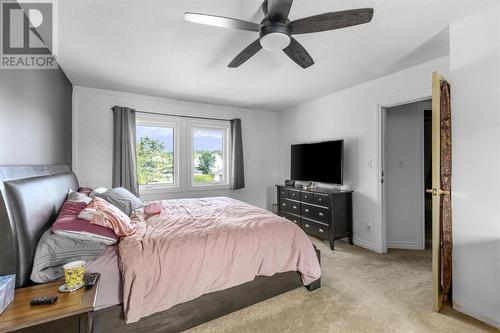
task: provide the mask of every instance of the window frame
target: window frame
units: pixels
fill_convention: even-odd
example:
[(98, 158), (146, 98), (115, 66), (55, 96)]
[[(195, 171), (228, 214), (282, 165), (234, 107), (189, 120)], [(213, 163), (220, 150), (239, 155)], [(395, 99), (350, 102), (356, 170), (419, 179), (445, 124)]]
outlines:
[[(190, 173), (186, 175), (187, 189), (189, 191), (211, 190), (226, 189), (230, 189), (231, 183), (231, 178), (230, 169), (231, 163), (230, 130), (230, 121), (206, 120), (187, 120), (187, 154), (186, 162), (190, 167), (185, 169)], [(194, 141), (193, 130), (198, 128), (205, 129), (214, 129), (223, 130), (223, 150), (224, 176), (224, 181), (219, 183), (199, 184), (195, 184), (193, 181), (194, 170), (195, 170), (193, 157), (194, 149), (193, 145)]]
[(157, 184), (151, 184), (139, 185), (139, 191), (140, 195), (167, 192), (181, 191), (183, 187), (182, 185), (181, 162), (183, 158), (180, 139), (183, 125), (182, 121), (178, 118), (169, 116), (150, 114), (136, 114), (136, 129), (138, 126), (151, 127), (173, 128), (173, 173), (174, 175), (172, 184), (165, 183)]
[[(174, 142), (173, 146), (174, 152), (174, 184), (159, 184), (139, 185), (139, 192), (140, 196), (150, 197), (154, 195), (158, 195), (170, 193), (178, 193), (197, 192), (207, 190), (227, 190), (231, 189), (232, 180), (230, 167), (232, 162), (231, 139), (231, 130), (229, 121), (221, 120), (201, 119), (159, 114), (136, 113), (136, 126), (142, 126), (174, 128)], [(193, 158), (193, 128), (224, 129), (223, 155), (224, 159), (224, 182), (213, 184), (193, 184), (194, 167)]]

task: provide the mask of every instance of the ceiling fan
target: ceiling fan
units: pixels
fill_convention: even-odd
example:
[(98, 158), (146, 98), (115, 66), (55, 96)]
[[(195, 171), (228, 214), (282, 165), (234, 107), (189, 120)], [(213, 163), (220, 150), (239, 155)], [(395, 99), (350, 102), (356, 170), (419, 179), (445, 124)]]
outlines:
[(315, 63), (305, 48), (291, 35), (311, 33), (339, 29), (371, 22), (373, 16), (374, 8), (366, 8), (325, 13), (292, 21), (288, 19), (293, 0), (264, 0), (261, 7), (265, 16), (260, 24), (237, 19), (213, 15), (189, 12), (185, 12), (185, 20), (196, 23), (228, 28), (258, 32), (260, 37), (248, 46), (229, 63), (228, 67), (237, 68), (263, 48), (269, 50), (281, 50), (296, 63), (303, 68), (307, 68)]

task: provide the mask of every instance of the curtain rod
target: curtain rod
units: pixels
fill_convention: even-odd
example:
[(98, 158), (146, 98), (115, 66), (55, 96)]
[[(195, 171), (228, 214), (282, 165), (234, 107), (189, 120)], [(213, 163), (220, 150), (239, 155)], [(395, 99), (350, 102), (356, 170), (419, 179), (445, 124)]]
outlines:
[(214, 118), (209, 117), (191, 116), (182, 115), (172, 114), (162, 113), (146, 111), (141, 111), (137, 110), (134, 112), (138, 113), (147, 114), (160, 115), (169, 116), (186, 118), (197, 119), (209, 120), (224, 121), (231, 121), (230, 119)]

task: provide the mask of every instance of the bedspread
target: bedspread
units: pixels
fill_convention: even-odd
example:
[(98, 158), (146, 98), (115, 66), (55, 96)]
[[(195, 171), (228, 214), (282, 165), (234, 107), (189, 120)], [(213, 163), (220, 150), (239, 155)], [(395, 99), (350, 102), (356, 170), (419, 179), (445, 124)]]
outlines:
[(136, 234), (122, 239), (119, 245), (120, 268), (123, 279), (123, 304), (127, 323), (135, 322), (141, 318), (167, 309), (173, 306), (196, 298), (204, 294), (232, 287), (252, 280), (257, 276), (271, 276), (279, 272), (296, 271), (301, 273), (303, 283), (307, 285), (320, 277), (320, 267), (311, 242), (304, 232), (295, 224), (270, 212), (230, 198), (216, 197), (217, 198), (185, 199), (161, 201), (161, 214), (148, 216), (140, 212), (132, 213), (132, 220), (138, 225)]

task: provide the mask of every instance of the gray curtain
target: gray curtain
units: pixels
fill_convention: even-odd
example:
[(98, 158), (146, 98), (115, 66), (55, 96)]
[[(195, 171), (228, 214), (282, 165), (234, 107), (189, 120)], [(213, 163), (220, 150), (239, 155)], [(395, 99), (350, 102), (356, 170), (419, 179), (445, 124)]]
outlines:
[(244, 168), (243, 147), (242, 140), (241, 119), (233, 119), (230, 121), (231, 131), (232, 160), (231, 173), (232, 171), (232, 181), (233, 183), (232, 188), (233, 190), (245, 188), (244, 172)]
[(113, 162), (112, 183), (113, 187), (124, 187), (136, 196), (140, 195), (139, 194), (136, 170), (136, 156), (135, 143), (136, 129), (135, 110), (127, 107), (113, 106)]

